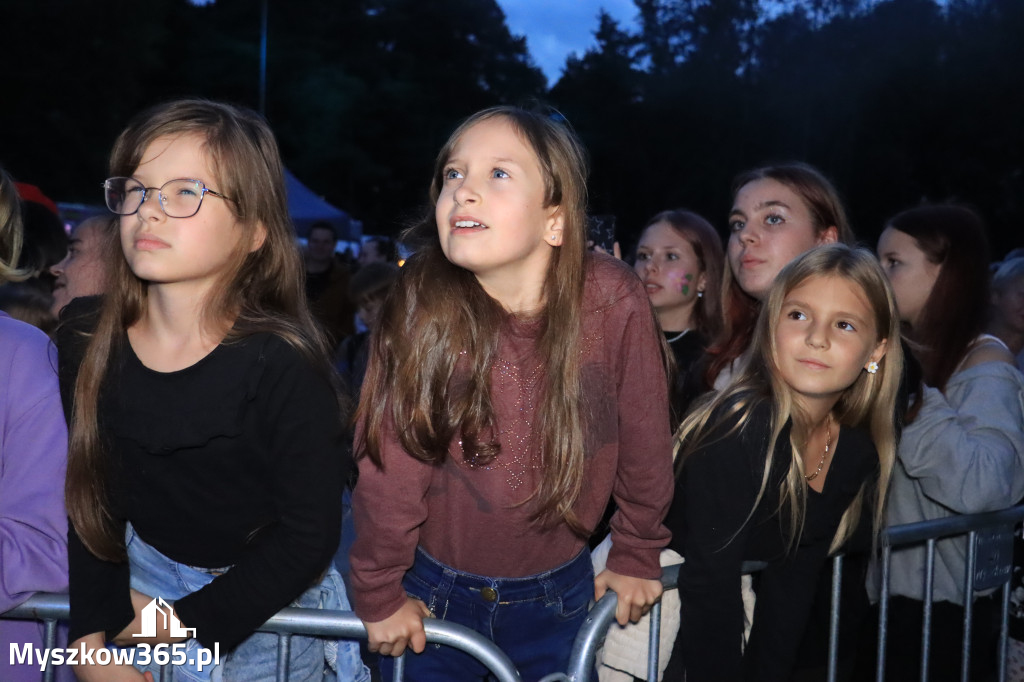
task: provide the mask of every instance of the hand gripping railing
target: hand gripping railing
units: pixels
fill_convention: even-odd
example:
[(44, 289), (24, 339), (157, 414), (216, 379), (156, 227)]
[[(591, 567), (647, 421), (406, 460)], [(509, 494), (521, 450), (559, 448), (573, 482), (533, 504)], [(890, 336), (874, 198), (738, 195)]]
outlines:
[[(922, 679), (927, 681), (936, 540), (967, 534), (967, 565), (964, 578), (965, 595), (973, 595), (979, 570), (978, 531), (999, 529), (1004, 533), (1024, 518), (1024, 504), (1010, 509), (990, 513), (956, 516), (891, 527), (883, 530), (880, 540), (882, 551), (882, 579), (879, 615), (878, 657), (876, 674), (878, 682), (884, 680), (891, 558), (894, 547), (926, 543), (924, 622), (922, 630)], [(287, 680), (291, 635), (313, 635), (349, 639), (366, 639), (366, 631), (361, 621), (351, 612), (288, 608), (269, 620), (259, 631), (279, 633), (278, 680)], [(589, 682), (594, 676), (596, 654), (614, 618), (617, 597), (610, 590), (590, 611), (573, 644), (568, 671), (549, 674), (541, 682)], [(473, 656), (488, 668), (500, 682), (520, 682), (520, 677), (510, 659), (490, 641), (468, 628), (427, 618), (424, 623), (428, 642), (452, 646)], [(39, 594), (0, 617), (43, 621), (45, 625), (45, 646), (54, 648), (56, 640), (56, 621), (68, 619), (67, 595)], [(997, 552), (996, 558), (981, 556), (981, 563), (989, 562), (989, 574), (996, 574), (998, 580), (989, 582), (990, 587), (1002, 585), (1002, 624), (999, 643), (999, 681), (1006, 680), (1006, 666), (1010, 585), (1008, 558)], [(843, 556), (833, 558), (832, 595), (829, 630), (828, 681), (837, 679), (837, 649), (840, 618), (839, 597), (842, 578)], [(651, 608), (647, 680), (658, 680), (661, 602)], [(967, 681), (970, 662), (970, 629), (973, 617), (972, 598), (965, 599), (961, 679)], [(663, 567), (662, 584), (666, 590), (677, 587), (679, 566)], [(397, 659), (395, 669), (395, 682), (402, 680), (403, 660)], [(43, 675), (44, 682), (53, 682), (53, 670), (48, 668)], [(747, 565), (743, 572), (757, 570), (757, 566)]]
[[(594, 678), (595, 660), (596, 654), (601, 645), (614, 618), (618, 598), (613, 591), (608, 591), (589, 612), (574, 641), (570, 657), (569, 669), (564, 673), (553, 673), (544, 677), (540, 682), (588, 682)], [(648, 665), (647, 680), (658, 680), (661, 615), (661, 604), (660, 600), (652, 606), (650, 613), (650, 629), (648, 643)], [(661, 582), (664, 589), (676, 589), (678, 580), (679, 565), (663, 566)]]
[[(288, 681), (291, 636), (296, 635), (318, 636), (345, 639), (366, 639), (366, 628), (353, 612), (294, 608), (285, 608), (260, 627), (258, 631), (278, 634), (278, 664), (276, 679), (280, 682)], [(427, 643), (450, 646), (471, 655), (487, 667), (499, 682), (522, 682), (512, 660), (492, 642), (473, 630), (460, 625), (429, 618), (423, 620)], [(51, 648), (56, 647), (56, 626), (58, 621), (66, 621), (70, 615), (67, 594), (37, 594), (13, 609), (0, 615), (3, 619), (36, 620), (45, 622), (44, 646)], [(399, 658), (395, 664), (394, 682), (400, 682), (403, 676), (404, 658)], [(43, 682), (52, 682), (55, 673), (49, 665), (42, 675)], [(171, 680), (162, 670), (160, 682)]]

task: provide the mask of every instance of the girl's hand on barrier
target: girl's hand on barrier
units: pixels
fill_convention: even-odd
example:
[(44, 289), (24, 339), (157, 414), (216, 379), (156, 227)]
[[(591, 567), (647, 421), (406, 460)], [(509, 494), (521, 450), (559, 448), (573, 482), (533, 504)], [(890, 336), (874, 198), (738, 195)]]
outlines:
[(416, 653), (422, 653), (427, 643), (422, 619), (431, 615), (430, 611), (421, 600), (408, 597), (406, 603), (396, 612), (384, 620), (375, 622), (364, 622), (367, 630), (369, 651), (384, 655), (401, 656), (408, 646)]
[(616, 610), (616, 620), (619, 624), (624, 626), (629, 622), (637, 622), (661, 596), (663, 589), (660, 581), (638, 578), (622, 575), (606, 569), (595, 577), (595, 600), (599, 600), (609, 589), (615, 592), (618, 598)]

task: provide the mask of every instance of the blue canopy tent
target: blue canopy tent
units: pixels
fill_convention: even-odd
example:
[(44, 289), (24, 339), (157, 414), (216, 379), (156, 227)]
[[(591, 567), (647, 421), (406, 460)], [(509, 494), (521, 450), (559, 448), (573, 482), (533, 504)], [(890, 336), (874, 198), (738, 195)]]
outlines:
[(360, 241), (362, 226), (360, 222), (352, 219), (347, 213), (329, 204), (302, 183), (286, 168), (284, 172), (286, 180), (289, 212), (298, 236), (306, 237), (312, 224), (319, 221), (325, 221), (333, 225), (340, 241)]

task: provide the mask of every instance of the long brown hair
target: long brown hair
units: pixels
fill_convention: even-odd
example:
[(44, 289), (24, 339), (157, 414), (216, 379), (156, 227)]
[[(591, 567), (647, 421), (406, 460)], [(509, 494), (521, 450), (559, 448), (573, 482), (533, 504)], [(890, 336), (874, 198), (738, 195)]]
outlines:
[[(733, 200), (744, 186), (757, 180), (770, 179), (785, 185), (802, 199), (811, 216), (815, 232), (818, 236), (834, 225), (837, 231), (838, 242), (852, 247), (856, 242), (838, 191), (830, 181), (814, 167), (804, 163), (794, 162), (767, 166), (743, 172), (735, 178), (732, 188)], [(705, 378), (708, 387), (712, 386), (721, 371), (744, 353), (750, 344), (760, 307), (759, 302), (743, 291), (736, 280), (726, 257), (722, 280), (722, 300), (723, 316), (722, 333), (708, 351), (710, 357)]]
[[(240, 224), (251, 234), (262, 228), (266, 236), (260, 248), (250, 252), (251, 240), (241, 239), (234, 259), (202, 305), (201, 320), (206, 331), (223, 335), (227, 343), (262, 331), (279, 335), (328, 373), (326, 342), (310, 316), (304, 296), (302, 266), (287, 208), (283, 168), (275, 138), (263, 118), (251, 111), (205, 100), (181, 100), (155, 106), (133, 119), (114, 144), (110, 161), (111, 176), (132, 176), (148, 146), (159, 137), (193, 134), (203, 138), (219, 187)], [(83, 358), (75, 388), (70, 435), (66, 498), (68, 513), (81, 539), (92, 553), (107, 560), (124, 560), (123, 529), (111, 514), (106, 487), (107, 456), (100, 437), (97, 419), (99, 396), (108, 366), (108, 358), (124, 340), (125, 330), (140, 319), (147, 302), (147, 284), (133, 274), (117, 242), (118, 221), (113, 221), (105, 236), (109, 288), (102, 311)]]
[[(356, 455), (366, 455), (385, 468), (381, 448), (383, 427), (392, 423), (401, 444), (410, 455), (433, 464), (443, 462), (455, 437), (461, 440), (463, 462), (482, 466), (497, 457), (500, 448), (493, 426), (490, 373), (497, 350), (499, 330), (509, 313), (483, 290), (473, 273), (449, 262), (441, 250), (433, 206), (424, 219), (407, 233), (406, 239), (417, 244), (417, 252), (406, 263), (385, 302), (357, 414), (364, 438), (356, 444)], [(464, 133), (480, 122), (498, 118), (508, 122), (534, 152), (544, 178), (546, 207), (559, 206), (564, 222), (561, 245), (554, 248), (544, 286), (544, 309), (537, 315), (541, 328), (538, 350), (548, 366), (535, 428), (541, 436), (542, 481), (529, 499), (537, 501), (536, 519), (543, 522), (563, 520), (581, 535), (590, 532), (578, 522), (572, 510), (581, 493), (584, 452), (584, 415), (579, 347), (585, 270), (586, 161), (583, 147), (566, 125), (542, 114), (512, 107), (495, 107), (470, 116), (453, 133), (437, 157), (430, 190), (431, 205), (436, 204), (448, 158)]]
[[(984, 329), (989, 303), (989, 246), (984, 222), (978, 214), (964, 206), (947, 204), (918, 207), (901, 212), (887, 222), (887, 226), (911, 236), (930, 262), (940, 266), (940, 271), (914, 328), (906, 328), (904, 332), (922, 368), (922, 378), (925, 384), (944, 391), (948, 381), (967, 352), (972, 342)], [(912, 421), (920, 406), (920, 391), (908, 415)]]
[(788, 510), (790, 546), (798, 540), (803, 524), (807, 493), (803, 465), (797, 446), (808, 426), (793, 398), (793, 390), (781, 379), (777, 358), (776, 332), (783, 303), (788, 293), (812, 277), (838, 277), (853, 283), (861, 289), (873, 313), (878, 342), (887, 339), (885, 354), (875, 374), (862, 371), (854, 383), (844, 391), (833, 410), (839, 423), (846, 426), (859, 426), (869, 430), (879, 458), (879, 478), (873, 491), (869, 480), (845, 511), (831, 547), (834, 552), (849, 538), (856, 526), (863, 503), (868, 499), (874, 502), (873, 519), (876, 534), (884, 522), (884, 505), (895, 457), (896, 437), (892, 418), (903, 367), (903, 357), (899, 337), (899, 320), (891, 287), (874, 254), (865, 249), (834, 244), (814, 248), (790, 263), (779, 273), (759, 314), (751, 346), (751, 362), (725, 388), (689, 415), (677, 431), (677, 472), (685, 463), (685, 459), (707, 442), (713, 430), (712, 416), (740, 415), (737, 428), (743, 428), (754, 406), (765, 399), (771, 402), (772, 425), (760, 490), (751, 512), (751, 517), (767, 487), (773, 454), (778, 439), (789, 418), (794, 420), (790, 434), (791, 456), (788, 474), (780, 484), (780, 501)]
[(700, 267), (706, 278), (706, 285), (702, 295), (695, 303), (693, 311), (694, 328), (707, 339), (714, 339), (720, 334), (722, 321), (721, 290), (724, 256), (721, 238), (710, 223), (700, 215), (686, 209), (675, 209), (660, 212), (649, 220), (645, 226), (644, 230), (660, 222), (665, 222), (691, 245)]

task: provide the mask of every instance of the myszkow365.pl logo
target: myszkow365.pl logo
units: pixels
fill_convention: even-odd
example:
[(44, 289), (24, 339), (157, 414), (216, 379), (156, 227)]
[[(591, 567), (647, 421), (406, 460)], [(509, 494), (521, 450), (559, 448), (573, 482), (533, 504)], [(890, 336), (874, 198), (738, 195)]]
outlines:
[[(31, 643), (22, 644), (10, 643), (10, 665), (37, 664), (42, 672), (49, 665), (106, 665), (113, 664), (146, 666), (152, 664), (161, 665), (187, 666), (201, 672), (205, 667), (220, 664), (219, 643), (215, 643), (213, 651), (200, 646), (189, 647), (185, 641), (172, 644), (165, 643), (154, 645), (141, 643), (132, 647), (111, 649), (105, 648), (87, 650), (84, 643), (77, 648), (57, 649), (47, 649), (37, 648)], [(150, 602), (142, 611), (142, 632), (132, 637), (155, 637), (157, 632), (157, 617), (161, 616), (163, 628), (173, 637), (195, 638), (196, 628), (184, 628), (166, 601), (159, 597)]]

